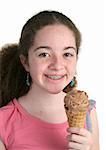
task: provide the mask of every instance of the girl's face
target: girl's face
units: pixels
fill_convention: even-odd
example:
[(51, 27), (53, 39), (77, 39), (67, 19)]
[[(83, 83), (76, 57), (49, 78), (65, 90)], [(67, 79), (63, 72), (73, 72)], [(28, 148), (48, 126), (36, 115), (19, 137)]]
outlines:
[(28, 65), (24, 65), (27, 71), (31, 73), (30, 74), (32, 79), (32, 88), (39, 88), (48, 92), (52, 94), (55, 94), (61, 92), (66, 85), (70, 82), (75, 74), (76, 66), (76, 58), (77, 60), (76, 51), (77, 51), (76, 46), (75, 38), (73, 33), (70, 29), (63, 25), (59, 25), (55, 24), (57, 25), (49, 25), (45, 27), (38, 31), (35, 37), (33, 45), (29, 50), (28, 57)]

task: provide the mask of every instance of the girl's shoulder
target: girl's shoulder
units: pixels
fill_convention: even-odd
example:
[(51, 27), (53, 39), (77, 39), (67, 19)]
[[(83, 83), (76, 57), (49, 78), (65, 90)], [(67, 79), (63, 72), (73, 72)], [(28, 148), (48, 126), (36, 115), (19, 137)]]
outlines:
[(12, 115), (14, 111), (14, 106), (12, 100), (9, 104), (0, 108), (0, 140), (1, 138), (3, 142), (4, 140), (4, 138), (7, 133), (6, 131), (7, 127), (8, 124), (9, 126), (9, 120), (10, 120)]
[(4, 124), (8, 123), (8, 119), (10, 119), (13, 115), (15, 111), (16, 107), (13, 99), (12, 101), (5, 106), (1, 107), (0, 110), (0, 124), (3, 123), (1, 124), (6, 123)]
[(4, 113), (8, 114), (8, 112), (12, 111), (14, 109), (14, 105), (13, 101), (10, 101), (7, 105), (0, 108), (0, 114), (6, 114)]

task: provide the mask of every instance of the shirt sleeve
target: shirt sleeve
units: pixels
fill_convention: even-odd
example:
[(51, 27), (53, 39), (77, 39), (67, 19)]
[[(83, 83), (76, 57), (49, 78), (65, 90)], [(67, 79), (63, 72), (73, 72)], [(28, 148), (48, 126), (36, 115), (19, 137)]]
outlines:
[(86, 127), (88, 131), (92, 132), (92, 124), (90, 116), (90, 113), (93, 108), (96, 108), (96, 101), (92, 100), (89, 100), (89, 106), (88, 111), (86, 115)]
[(4, 141), (3, 134), (3, 130), (4, 132), (3, 127), (3, 113), (0, 109), (0, 140), (3, 141)]

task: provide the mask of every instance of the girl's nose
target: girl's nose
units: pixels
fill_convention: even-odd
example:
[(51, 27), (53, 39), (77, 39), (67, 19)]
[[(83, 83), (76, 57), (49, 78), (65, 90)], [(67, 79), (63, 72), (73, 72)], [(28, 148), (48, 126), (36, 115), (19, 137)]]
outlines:
[(50, 69), (55, 70), (62, 70), (64, 67), (64, 62), (62, 58), (60, 57), (62, 56), (54, 56), (51, 60), (49, 67)]

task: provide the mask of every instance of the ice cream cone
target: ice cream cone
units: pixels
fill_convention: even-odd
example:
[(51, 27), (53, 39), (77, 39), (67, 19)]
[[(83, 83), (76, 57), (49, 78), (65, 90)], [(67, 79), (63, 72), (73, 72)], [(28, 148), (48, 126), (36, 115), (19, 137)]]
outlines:
[(67, 116), (68, 120), (69, 127), (78, 127), (83, 128), (85, 123), (86, 116), (86, 112), (79, 112), (78, 114), (71, 116), (73, 115), (69, 115), (71, 114), (66, 111)]
[(68, 121), (69, 125), (69, 127), (78, 127), (83, 128), (85, 124), (86, 118), (86, 114), (88, 109), (89, 103), (87, 94), (85, 92), (74, 89), (75, 90), (71, 91), (68, 93), (67, 94), (64, 99), (65, 104), (65, 108)]

